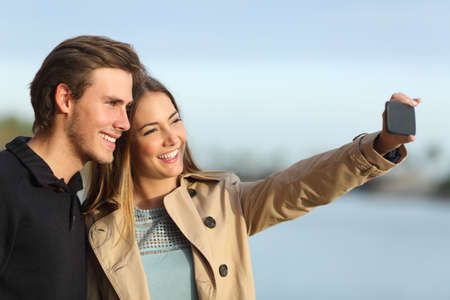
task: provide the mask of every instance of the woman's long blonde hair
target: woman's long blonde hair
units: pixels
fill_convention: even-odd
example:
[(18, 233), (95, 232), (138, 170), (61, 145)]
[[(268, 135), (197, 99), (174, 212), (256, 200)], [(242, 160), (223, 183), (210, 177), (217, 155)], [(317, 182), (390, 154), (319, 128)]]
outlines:
[[(121, 232), (122, 237), (134, 232), (134, 206), (133, 171), (131, 166), (130, 139), (132, 135), (131, 130), (120, 137), (116, 143), (116, 149), (114, 153), (114, 159), (112, 163), (106, 164), (90, 163), (88, 171), (88, 183), (86, 200), (83, 205), (84, 214), (98, 219), (120, 208), (123, 215), (123, 221)], [(139, 103), (147, 92), (161, 92), (167, 95), (178, 112), (180, 112), (173, 96), (167, 88), (157, 80), (147, 75), (140, 87), (134, 89), (134, 100), (128, 110), (128, 117), (131, 125)], [(201, 171), (194, 161), (190, 149), (186, 143), (183, 159), (183, 173), (188, 173)]]

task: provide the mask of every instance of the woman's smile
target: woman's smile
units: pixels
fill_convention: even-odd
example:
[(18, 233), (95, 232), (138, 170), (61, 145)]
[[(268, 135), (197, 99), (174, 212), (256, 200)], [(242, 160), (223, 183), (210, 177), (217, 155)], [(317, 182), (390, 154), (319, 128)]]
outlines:
[(175, 150), (162, 154), (156, 157), (162, 161), (166, 163), (173, 163), (177, 161), (179, 157), (179, 149), (175, 149)]

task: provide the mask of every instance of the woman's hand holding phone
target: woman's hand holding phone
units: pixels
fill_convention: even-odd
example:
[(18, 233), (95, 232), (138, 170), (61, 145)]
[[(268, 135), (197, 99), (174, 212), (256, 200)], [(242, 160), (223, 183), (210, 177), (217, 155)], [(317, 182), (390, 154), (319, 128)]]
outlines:
[(374, 147), (377, 152), (383, 155), (399, 147), (403, 144), (411, 142), (415, 140), (415, 125), (414, 108), (421, 102), (421, 98), (411, 98), (402, 93), (396, 93), (392, 95), (390, 100), (386, 104), (386, 108), (383, 114), (383, 128), (378, 138), (375, 142)]

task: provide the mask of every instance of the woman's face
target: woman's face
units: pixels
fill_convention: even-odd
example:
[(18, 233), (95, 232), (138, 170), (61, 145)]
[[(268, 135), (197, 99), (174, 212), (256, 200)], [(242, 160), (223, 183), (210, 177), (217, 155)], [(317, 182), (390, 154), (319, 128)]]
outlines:
[(186, 131), (178, 113), (168, 96), (161, 92), (147, 92), (139, 102), (137, 106), (132, 126), (131, 145), (131, 156), (134, 176), (143, 176), (155, 179), (162, 179), (175, 178), (183, 172), (183, 159), (186, 137)]

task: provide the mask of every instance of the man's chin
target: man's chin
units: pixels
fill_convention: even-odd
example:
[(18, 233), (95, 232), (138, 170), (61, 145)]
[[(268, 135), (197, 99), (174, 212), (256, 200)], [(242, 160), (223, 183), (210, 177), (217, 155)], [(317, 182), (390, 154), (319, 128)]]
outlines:
[(100, 155), (92, 157), (91, 157), (90, 161), (100, 164), (107, 164), (112, 162), (113, 160), (113, 156), (112, 154), (110, 155), (104, 155), (100, 156)]

